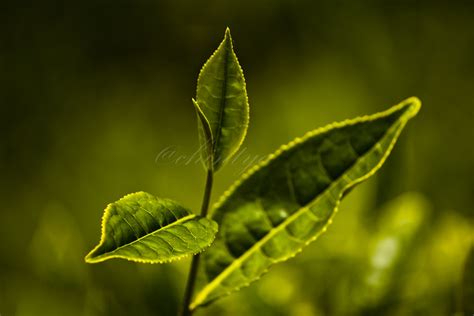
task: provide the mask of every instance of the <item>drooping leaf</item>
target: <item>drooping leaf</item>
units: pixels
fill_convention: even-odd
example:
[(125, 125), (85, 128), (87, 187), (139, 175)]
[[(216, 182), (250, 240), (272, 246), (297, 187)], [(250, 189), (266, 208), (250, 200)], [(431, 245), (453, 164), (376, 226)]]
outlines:
[(339, 203), (345, 192), (372, 175), (380, 168), (392, 149), (400, 133), (409, 119), (416, 115), (420, 107), (418, 98), (410, 98), (384, 112), (334, 124), (313, 131), (283, 146), (262, 163), (254, 167), (226, 192), (215, 207), (212, 217), (219, 225), (220, 229), (212, 246), (204, 254), (205, 272), (208, 282), (196, 296), (190, 308), (194, 309), (238, 290), (256, 280), (270, 268), (273, 264), (284, 261), (298, 253), (306, 245), (323, 233), (331, 222)]
[(102, 222), (102, 233), (99, 245), (88, 254), (85, 259), (87, 263), (96, 263), (113, 258), (120, 258), (142, 263), (161, 263), (175, 260), (198, 253), (210, 245), (214, 238), (217, 231), (217, 224), (212, 220), (194, 215), (189, 211), (172, 200), (158, 198), (144, 192), (138, 192), (127, 195), (116, 202), (109, 204), (105, 210)]
[[(201, 150), (203, 160), (207, 166), (208, 161), (212, 161), (212, 169), (216, 171), (238, 150), (245, 137), (249, 119), (249, 107), (244, 76), (237, 58), (234, 52), (230, 31), (227, 27), (224, 39), (216, 50), (202, 68), (198, 77), (196, 103), (201, 110), (210, 126), (212, 138), (212, 151)], [(203, 141), (210, 141), (204, 128), (206, 124), (199, 124), (201, 148), (207, 148)], [(198, 122), (203, 123), (200, 117)], [(211, 152), (213, 157), (208, 157)]]

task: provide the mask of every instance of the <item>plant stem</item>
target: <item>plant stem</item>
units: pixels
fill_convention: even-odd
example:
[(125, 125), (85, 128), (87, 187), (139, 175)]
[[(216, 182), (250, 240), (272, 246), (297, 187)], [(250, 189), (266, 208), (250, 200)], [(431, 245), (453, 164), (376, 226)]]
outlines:
[[(195, 285), (198, 270), (200, 259), (200, 254), (198, 254), (193, 257), (188, 276), (183, 302), (181, 313), (182, 316), (191, 316), (193, 312), (189, 308)], [(213, 171), (208, 169), (205, 188), (201, 209), (201, 216), (206, 217), (208, 212), (211, 193), (212, 189), (213, 181)]]

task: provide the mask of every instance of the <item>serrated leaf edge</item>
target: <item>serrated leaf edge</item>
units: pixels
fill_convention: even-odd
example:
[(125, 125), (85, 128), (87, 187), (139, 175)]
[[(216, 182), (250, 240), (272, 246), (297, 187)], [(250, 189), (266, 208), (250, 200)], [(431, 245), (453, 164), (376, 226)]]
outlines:
[[(403, 119), (400, 118), (400, 125), (393, 126), (388, 130), (396, 129), (395, 134), (387, 149), (378, 164), (365, 175), (357, 179), (353, 180), (344, 187), (337, 198), (333, 212), (326, 225), (314, 236), (292, 254), (288, 256), (274, 261), (274, 263), (284, 262), (302, 252), (303, 248), (315, 240), (322, 234), (327, 231), (327, 228), (332, 224), (333, 218), (337, 212), (341, 200), (345, 191), (359, 183), (364, 181), (372, 176), (384, 163), (391, 152), (401, 132), (409, 119), (415, 116), (418, 112), (421, 106), (420, 100), (415, 97), (411, 97), (385, 111), (370, 115), (363, 116), (353, 119), (346, 120), (329, 124), (321, 128), (316, 129), (307, 133), (301, 138), (297, 138), (289, 143), (282, 146), (265, 160), (253, 167), (247, 172), (227, 191), (223, 195), (213, 208), (216, 209), (240, 186), (242, 182), (282, 153), (303, 142), (310, 137), (320, 134), (332, 129), (372, 120), (389, 115), (394, 112), (410, 104), (412, 108), (403, 114)], [(217, 287), (224, 278), (238, 267), (249, 255), (252, 251), (247, 251), (244, 255), (233, 261), (225, 270), (209, 283), (199, 292), (192, 304), (188, 307), (193, 310), (200, 306), (211, 292)], [(268, 272), (268, 267), (255, 279), (245, 284), (232, 289), (220, 297), (221, 298), (248, 286), (259, 279)], [(275, 228), (255, 244), (249, 249), (256, 248), (264, 243), (281, 229)], [(297, 211), (283, 222), (291, 222), (293, 218), (298, 217), (307, 206)], [(283, 227), (286, 225), (281, 225), (278, 227)], [(331, 190), (329, 188), (324, 191)]]
[[(210, 62), (221, 49), (225, 49), (226, 41), (229, 41), (230, 47), (230, 52), (235, 59), (240, 73), (243, 79), (243, 88), (245, 92), (245, 103), (247, 111), (244, 133), (243, 132), (239, 141), (229, 153), (228, 157), (222, 162), (221, 167), (236, 153), (242, 144), (246, 136), (248, 128), (250, 118), (249, 109), (249, 103), (245, 77), (241, 66), (237, 56), (234, 51), (233, 42), (230, 31), (229, 26), (226, 29), (224, 38), (217, 48), (207, 60), (202, 67), (199, 73), (197, 81), (197, 86), (198, 87), (203, 72)], [(197, 94), (197, 89), (196, 87), (196, 96)]]
[(421, 101), (416, 97), (411, 97), (404, 100), (398, 104), (384, 111), (369, 115), (366, 115), (351, 119), (331, 123), (308, 132), (301, 137), (297, 137), (288, 143), (280, 146), (275, 152), (269, 155), (263, 160), (250, 168), (222, 194), (217, 202), (213, 205), (210, 213), (212, 218), (213, 211), (221, 206), (224, 202), (241, 184), (244, 181), (261, 168), (267, 165), (278, 156), (284, 152), (314, 136), (321, 134), (335, 128), (340, 128), (346, 126), (354, 125), (358, 123), (374, 120), (388, 115), (410, 104), (411, 104), (411, 109), (405, 113), (406, 121), (415, 116), (418, 112), (421, 106)]
[[(143, 263), (155, 264), (160, 263), (167, 263), (177, 261), (187, 257), (193, 255), (200, 253), (206, 249), (212, 244), (215, 239), (216, 234), (213, 237), (210, 241), (208, 246), (204, 247), (199, 251), (173, 257), (173, 258), (165, 260), (150, 260), (131, 257), (120, 255), (109, 255), (103, 258), (95, 259), (97, 258), (91, 256), (105, 241), (105, 229), (106, 223), (111, 215), (110, 211), (112, 204), (116, 203), (133, 195), (147, 192), (141, 191), (137, 191), (139, 192), (130, 193), (124, 196), (115, 202), (109, 203), (105, 209), (102, 217), (101, 224), (101, 235), (100, 239), (99, 244), (95, 247), (88, 253), (84, 259), (86, 263), (92, 263), (90, 264), (99, 263), (111, 259), (116, 258), (123, 259), (134, 262)], [(200, 217), (194, 214), (189, 215), (181, 218), (175, 222), (171, 223), (171, 224), (154, 231), (153, 233), (162, 229), (169, 228), (170, 226), (174, 226), (182, 222), (198, 217)], [(113, 250), (112, 252), (117, 250), (123, 247), (128, 246), (136, 242), (149, 235), (149, 233), (125, 245), (123, 245)], [(214, 226), (216, 226), (216, 233), (218, 230), (218, 226), (216, 222), (209, 218), (206, 218), (211, 221)], [(161, 198), (163, 200), (169, 200), (165, 199)]]

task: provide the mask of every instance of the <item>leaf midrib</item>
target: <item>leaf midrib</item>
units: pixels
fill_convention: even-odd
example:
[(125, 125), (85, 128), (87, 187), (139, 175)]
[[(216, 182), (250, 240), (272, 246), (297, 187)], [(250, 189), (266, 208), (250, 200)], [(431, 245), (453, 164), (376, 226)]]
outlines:
[(137, 243), (146, 238), (161, 231), (162, 230), (175, 226), (190, 219), (194, 218), (197, 216), (195, 214), (192, 214), (185, 216), (168, 225), (161, 227), (158, 229), (146, 234), (135, 240), (131, 242), (118, 247), (115, 249), (109, 252), (104, 253), (94, 258), (99, 258), (106, 255), (110, 255), (126, 247), (132, 246), (133, 244)]
[[(191, 305), (196, 308), (200, 301), (204, 301), (208, 296), (208, 294), (218, 286), (224, 278), (237, 269), (248, 257), (259, 249), (275, 235), (300, 216), (304, 211), (308, 210), (311, 205), (315, 203), (338, 183), (342, 177), (346, 176), (346, 171), (353, 167), (355, 165), (378, 145), (382, 139), (386, 137), (390, 131), (399, 125), (403, 125), (403, 116), (401, 116), (396, 122), (402, 124), (394, 124), (372, 146), (362, 155), (358, 157), (352, 165), (348, 168), (320, 194), (305, 206), (302, 207), (286, 219), (278, 226), (271, 229), (269, 233), (256, 243), (240, 257), (235, 260), (201, 291), (196, 298), (195, 302)], [(350, 184), (356, 183), (357, 179), (351, 180)], [(386, 160), (386, 156), (382, 157), (382, 161)], [(198, 300), (198, 297), (202, 297), (204, 299)], [(370, 174), (372, 170), (367, 173)], [(377, 166), (373, 168), (377, 169)]]
[[(216, 128), (216, 134), (214, 142), (214, 146), (213, 150), (214, 156), (216, 156), (221, 134), (221, 129), (223, 121), (224, 113), (224, 109), (226, 106), (227, 83), (228, 67), (229, 51), (233, 48), (229, 49), (228, 46), (232, 44), (225, 42), (224, 45), (225, 56), (224, 61), (224, 71), (223, 84), (222, 88), (220, 105), (219, 109), (218, 124)], [(218, 162), (221, 159), (218, 157), (216, 157)], [(226, 39), (229, 40), (231, 39)]]

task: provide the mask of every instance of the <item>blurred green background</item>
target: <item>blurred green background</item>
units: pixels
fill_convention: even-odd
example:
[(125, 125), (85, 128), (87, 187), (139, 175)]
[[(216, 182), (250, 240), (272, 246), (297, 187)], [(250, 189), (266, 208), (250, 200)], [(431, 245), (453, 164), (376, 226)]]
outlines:
[(462, 281), (464, 265), (473, 239), (474, 171), (474, 6), (468, 1), (437, 4), (431, 1), (261, 1), (84, 1), (73, 3), (52, 0), (44, 2), (10, 1), (0, 3), (0, 312), (1, 316), (58, 315), (175, 315), (181, 299), (190, 259), (166, 265), (142, 265), (114, 259), (99, 265), (86, 265), (82, 258), (98, 241), (103, 207), (127, 193), (141, 190), (178, 201), (197, 211), (204, 186), (204, 171), (193, 156), (198, 148), (196, 117), (191, 103), (199, 69), (222, 39), (226, 25), (231, 28), (237, 52), (246, 77), (251, 110), (250, 126), (241, 157), (218, 173), (213, 195), (214, 202), (245, 168), (283, 144), (309, 130), (331, 122), (380, 111), (414, 94), (425, 104), (417, 118), (410, 122), (389, 160), (376, 176), (354, 190), (344, 201), (329, 231), (294, 259), (277, 266), (255, 284), (195, 315), (460, 315), (473, 313), (472, 281)]

